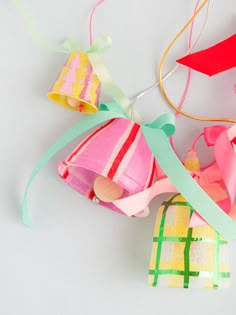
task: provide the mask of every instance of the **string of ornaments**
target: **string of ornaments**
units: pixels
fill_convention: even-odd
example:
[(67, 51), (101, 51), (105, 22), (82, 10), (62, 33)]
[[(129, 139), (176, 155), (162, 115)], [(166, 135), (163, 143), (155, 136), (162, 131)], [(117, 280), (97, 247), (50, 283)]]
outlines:
[[(148, 281), (149, 285), (179, 288), (215, 288), (230, 287), (230, 274), (228, 258), (228, 241), (236, 238), (236, 206), (234, 205), (236, 196), (236, 124), (234, 119), (197, 117), (182, 111), (190, 83), (192, 70), (196, 70), (211, 76), (235, 67), (236, 34), (209, 48), (192, 54), (193, 49), (200, 38), (206, 24), (211, 0), (197, 1), (191, 18), (170, 44), (161, 58), (158, 73), (159, 81), (132, 99), (128, 98), (111, 77), (101, 55), (110, 49), (112, 42), (110, 37), (104, 36), (93, 41), (92, 30), (93, 17), (96, 10), (105, 0), (98, 1), (90, 16), (90, 47), (85, 53), (74, 39), (67, 39), (61, 49), (53, 48), (41, 39), (28, 12), (20, 0), (15, 0), (18, 9), (24, 18), (35, 41), (42, 46), (53, 51), (70, 54), (60, 73), (48, 94), (48, 98), (54, 102), (65, 107), (88, 115), (81, 119), (54, 143), (40, 159), (27, 183), (23, 202), (22, 217), (25, 224), (31, 227), (32, 223), (28, 208), (28, 192), (33, 180), (46, 163), (70, 142), (94, 127), (99, 126), (82, 141), (76, 147), (65, 159), (57, 164), (57, 172), (64, 181), (81, 194), (101, 206), (130, 217), (146, 217), (149, 213), (149, 203), (156, 196), (168, 192), (172, 196), (164, 201), (157, 213)], [(176, 127), (176, 118), (181, 114), (191, 119), (221, 123), (205, 127), (202, 133), (198, 135), (188, 153), (185, 161), (181, 161), (176, 151), (173, 137)], [(158, 86), (164, 99), (175, 111), (175, 115), (168, 113), (156, 118), (153, 122), (146, 124), (135, 108), (135, 102)], [(170, 100), (165, 89), (164, 82), (181, 64), (188, 67), (187, 83), (179, 107)], [(187, 54), (183, 57), (178, 59), (175, 67), (163, 77), (163, 66), (170, 50), (190, 25), (190, 31)], [(201, 167), (196, 150), (196, 145), (202, 136), (207, 146), (214, 148), (214, 161), (209, 165)], [(194, 19), (207, 6), (205, 19), (196, 41), (192, 45)], [(102, 87), (108, 92), (113, 101), (106, 103), (100, 103)]]

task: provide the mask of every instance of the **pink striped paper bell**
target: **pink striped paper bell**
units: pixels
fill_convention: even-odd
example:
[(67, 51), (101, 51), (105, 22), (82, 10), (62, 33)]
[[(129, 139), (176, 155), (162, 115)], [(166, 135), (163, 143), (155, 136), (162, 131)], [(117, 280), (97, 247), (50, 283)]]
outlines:
[(101, 84), (90, 63), (87, 53), (81, 52), (74, 52), (71, 53), (58, 78), (54, 84), (51, 90), (48, 94), (49, 99), (67, 108), (84, 113), (89, 114), (96, 112), (101, 90)]
[[(120, 118), (111, 120), (101, 127), (85, 138), (63, 162), (58, 163), (57, 168), (58, 172), (62, 179), (83, 195), (92, 200), (114, 211), (125, 214), (121, 210), (114, 205), (112, 201), (122, 198), (127, 197), (142, 191), (152, 185), (155, 175), (155, 170), (154, 157), (147, 144), (139, 125), (127, 119)], [(145, 215), (145, 208), (138, 215)]]

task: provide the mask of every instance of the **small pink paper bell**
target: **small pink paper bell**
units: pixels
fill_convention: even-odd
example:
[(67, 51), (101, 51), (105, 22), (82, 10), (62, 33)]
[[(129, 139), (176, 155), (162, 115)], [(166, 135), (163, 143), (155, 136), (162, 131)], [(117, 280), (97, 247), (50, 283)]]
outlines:
[(88, 136), (76, 148), (65, 160), (57, 165), (57, 169), (60, 176), (64, 180), (76, 190), (88, 198), (93, 200), (106, 207), (120, 213), (124, 213), (120, 209), (115, 206), (112, 201), (122, 198), (127, 197), (142, 191), (152, 185), (155, 174), (154, 157), (147, 144), (139, 125), (126, 119), (121, 118), (111, 120)]
[(81, 52), (72, 52), (70, 56), (62, 70), (57, 80), (48, 94), (49, 99), (67, 108), (78, 111), (84, 113), (90, 114), (96, 112), (101, 90), (101, 84), (98, 78), (94, 72), (92, 67), (89, 61), (87, 53)]

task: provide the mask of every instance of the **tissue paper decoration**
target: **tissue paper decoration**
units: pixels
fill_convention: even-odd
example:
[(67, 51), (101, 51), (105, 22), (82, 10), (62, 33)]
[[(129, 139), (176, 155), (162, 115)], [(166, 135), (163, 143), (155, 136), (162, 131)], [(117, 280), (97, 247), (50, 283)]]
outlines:
[(90, 63), (87, 53), (83, 52), (72, 52), (69, 57), (58, 78), (54, 84), (51, 90), (48, 94), (49, 99), (69, 109), (89, 114), (96, 112), (101, 90), (101, 84)]
[(236, 66), (236, 33), (234, 35), (211, 47), (192, 54), (190, 54), (182, 58), (177, 60), (177, 62), (188, 67), (205, 74), (211, 76), (218, 74), (218, 73), (226, 71)]
[(208, 225), (189, 228), (189, 223), (194, 210), (191, 206), (180, 194), (176, 194), (168, 200), (164, 202), (158, 211), (153, 241), (153, 249), (150, 263), (149, 280), (149, 285), (152, 286), (176, 288), (207, 288), (212, 289), (229, 287), (230, 283), (230, 276), (228, 250), (228, 244), (212, 227)]

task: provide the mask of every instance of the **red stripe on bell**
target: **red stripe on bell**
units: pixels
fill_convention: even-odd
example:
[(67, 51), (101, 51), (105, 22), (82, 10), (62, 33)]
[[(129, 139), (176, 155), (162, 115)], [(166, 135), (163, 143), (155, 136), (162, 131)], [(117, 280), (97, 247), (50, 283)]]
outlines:
[(107, 177), (111, 179), (115, 176), (117, 170), (122, 160), (126, 154), (133, 143), (135, 139), (140, 128), (141, 127), (137, 124), (134, 124), (134, 125), (129, 135), (124, 144), (120, 150), (115, 158), (109, 171)]
[(100, 127), (100, 128), (96, 130), (81, 143), (77, 148), (67, 159), (68, 162), (72, 160), (74, 156), (76, 156), (81, 149), (91, 140), (95, 137), (96, 134), (100, 132), (111, 124), (114, 120), (115, 119), (113, 119), (109, 121), (104, 125)]

